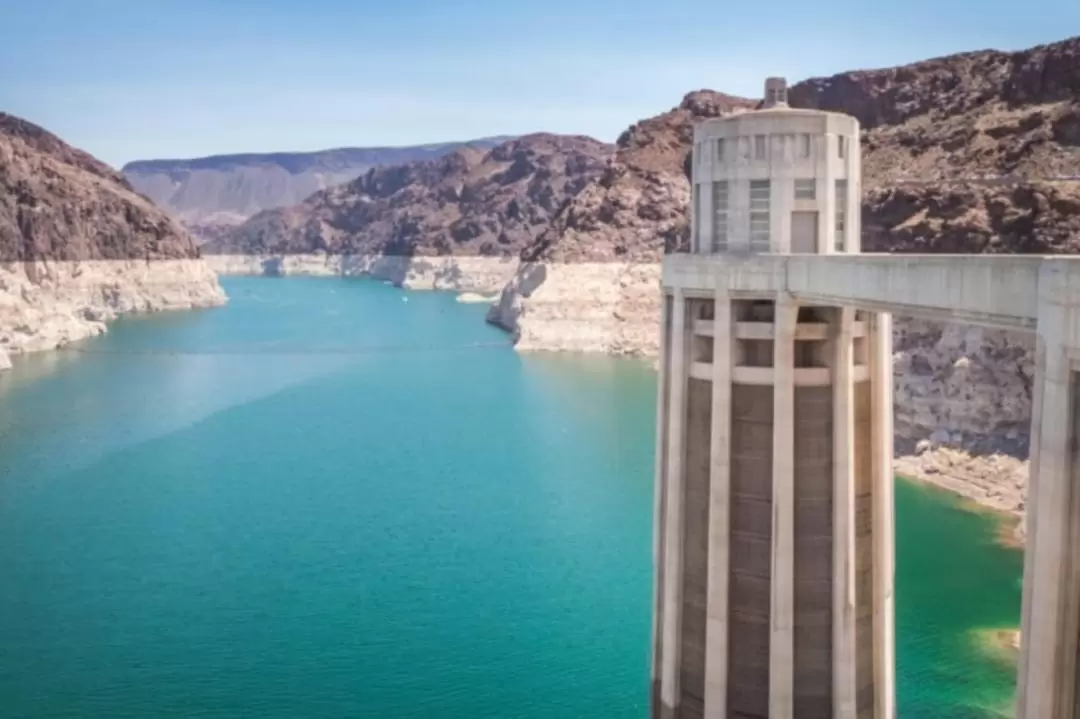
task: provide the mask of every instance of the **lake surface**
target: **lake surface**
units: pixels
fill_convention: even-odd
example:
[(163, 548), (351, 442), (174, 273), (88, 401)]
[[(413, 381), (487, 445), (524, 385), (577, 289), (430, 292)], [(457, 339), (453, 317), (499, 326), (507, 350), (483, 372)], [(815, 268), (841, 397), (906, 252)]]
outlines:
[[(27, 719), (420, 717), (526, 719), (646, 718), (651, 586), (651, 520), (655, 378), (646, 363), (598, 357), (520, 356), (483, 320), (484, 306), (456, 304), (453, 295), (409, 292), (363, 280), (236, 278), (224, 281), (232, 302), (226, 308), (116, 322), (108, 334), (67, 351), (18, 359), (15, 370), (0, 378), (0, 716)], [(903, 484), (898, 487), (898, 686), (900, 714), (907, 719), (992, 716), (1011, 702), (1014, 668), (979, 649), (979, 630), (1018, 624), (1021, 557), (994, 544), (994, 522), (929, 489)]]

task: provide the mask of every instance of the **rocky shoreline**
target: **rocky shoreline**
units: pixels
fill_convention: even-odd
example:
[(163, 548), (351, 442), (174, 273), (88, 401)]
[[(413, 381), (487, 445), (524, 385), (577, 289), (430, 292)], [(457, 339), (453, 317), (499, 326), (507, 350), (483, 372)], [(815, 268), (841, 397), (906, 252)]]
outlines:
[(8, 355), (56, 349), (78, 340), (106, 332), (107, 322), (125, 313), (152, 312), (217, 306), (225, 303), (226, 298), (214, 272), (200, 259), (176, 259), (172, 260), (102, 260), (21, 262), (0, 265), (0, 370), (11, 367)]
[(336, 255), (321, 253), (305, 254), (210, 254), (203, 257), (208, 266), (218, 274), (246, 276), (366, 276), (391, 282), (407, 289), (444, 290), (489, 295), (497, 293), (514, 277), (520, 263), (515, 259), (476, 257), (416, 257), (373, 255)]
[[(896, 473), (952, 491), (983, 507), (1009, 516), (1006, 543), (1022, 544), (1024, 537), (1023, 515), (1028, 466), (1026, 460), (1032, 362), (1030, 340), (1020, 335), (957, 325), (944, 325), (897, 317), (894, 322)], [(468, 302), (495, 296), (487, 320), (513, 334), (518, 351), (596, 352), (653, 358), (658, 353), (659, 293), (660, 268), (657, 263), (583, 262), (530, 262), (484, 257), (420, 257), (332, 256), (314, 255), (209, 256), (209, 265), (223, 274), (267, 275), (370, 276), (407, 288), (456, 291)]]

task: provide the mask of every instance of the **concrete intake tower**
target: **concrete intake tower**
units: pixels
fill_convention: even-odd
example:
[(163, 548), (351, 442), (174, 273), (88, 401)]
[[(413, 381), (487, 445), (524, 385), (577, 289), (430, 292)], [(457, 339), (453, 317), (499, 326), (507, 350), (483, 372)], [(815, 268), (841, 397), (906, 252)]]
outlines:
[[(891, 719), (894, 715), (893, 640), (894, 531), (893, 524), (891, 315), (789, 294), (762, 262), (771, 254), (856, 255), (860, 252), (860, 153), (858, 121), (844, 114), (788, 108), (785, 81), (772, 77), (761, 109), (702, 122), (694, 132), (691, 257), (665, 266), (658, 424), (652, 703), (652, 719)], [(731, 262), (722, 272), (706, 269)]]

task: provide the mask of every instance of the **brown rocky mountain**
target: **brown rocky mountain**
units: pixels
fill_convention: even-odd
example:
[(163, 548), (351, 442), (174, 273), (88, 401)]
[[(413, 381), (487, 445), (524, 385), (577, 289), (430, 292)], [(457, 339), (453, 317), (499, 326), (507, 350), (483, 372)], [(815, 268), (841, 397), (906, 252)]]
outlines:
[(261, 212), (230, 233), (204, 247), (208, 253), (296, 253), (317, 252), (358, 254), (515, 256), (545, 230), (567, 202), (603, 172), (613, 148), (587, 137), (536, 134), (508, 141), (490, 150), (467, 147), (434, 160), (372, 170), (350, 183), (317, 193), (298, 206)]
[(756, 101), (706, 90), (688, 94), (679, 106), (667, 113), (635, 123), (618, 138), (616, 156), (603, 175), (584, 189), (522, 255), (527, 260), (547, 259), (557, 261), (603, 260), (646, 261), (656, 260), (663, 251), (676, 249), (685, 241), (690, 188), (684, 169), (687, 155), (692, 144), (694, 124), (701, 120), (728, 114), (735, 110), (754, 108)]
[(883, 70), (849, 72), (831, 77), (810, 79), (791, 88), (789, 99), (793, 106), (842, 111), (857, 117), (864, 131), (864, 185), (871, 187), (907, 180), (920, 181), (991, 176), (1054, 177), (1080, 175), (1080, 36), (1065, 41), (1018, 52), (983, 51), (954, 55)]
[(943, 182), (935, 184), (873, 188), (865, 194), (863, 209), (863, 250), (870, 252), (1023, 253), (1050, 254), (1080, 251), (1080, 181), (1045, 181), (1027, 180), (1001, 183)]
[(255, 153), (213, 156), (186, 160), (145, 160), (128, 163), (121, 171), (140, 193), (145, 194), (206, 239), (213, 239), (225, 227), (237, 224), (262, 210), (294, 205), (320, 190), (351, 181), (373, 167), (396, 165), (436, 158), (463, 147), (489, 148), (506, 141), (510, 137), (494, 137), (470, 141), (399, 147), (364, 148), (343, 148), (311, 152)]
[(8, 354), (50, 349), (105, 331), (107, 321), (124, 312), (181, 309), (221, 304), (225, 299), (214, 272), (202, 261), (192, 237), (148, 199), (135, 192), (123, 177), (104, 164), (32, 123), (0, 112), (0, 370), (10, 367)]
[(0, 261), (194, 258), (198, 252), (191, 237), (174, 221), (147, 199), (135, 192), (121, 175), (83, 151), (71, 147), (44, 129), (14, 116), (0, 113)]

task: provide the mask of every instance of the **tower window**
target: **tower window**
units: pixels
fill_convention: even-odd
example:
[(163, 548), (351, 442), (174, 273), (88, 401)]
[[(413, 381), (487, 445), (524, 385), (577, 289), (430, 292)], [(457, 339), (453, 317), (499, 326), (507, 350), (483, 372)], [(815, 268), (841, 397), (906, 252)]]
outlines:
[(847, 196), (848, 184), (846, 179), (837, 179), (835, 187), (836, 192), (835, 203), (835, 252), (846, 252), (846, 239), (847, 229), (846, 225), (847, 209)]
[(806, 159), (811, 157), (811, 138), (809, 134), (802, 134), (800, 137), (800, 157)]
[(724, 138), (720, 138), (716, 140), (716, 155), (718, 162), (723, 162), (725, 158), (725, 142)]
[(840, 158), (844, 158), (846, 153), (846, 138), (842, 135), (837, 135), (838, 145), (838, 155)]
[(767, 252), (770, 246), (770, 180), (750, 181), (750, 247), (752, 251)]
[(796, 200), (812, 200), (816, 199), (816, 183), (815, 179), (796, 179), (794, 182), (794, 196)]
[(754, 135), (754, 154), (756, 160), (766, 160), (766, 135)]
[(727, 251), (728, 241), (728, 211), (729, 201), (727, 180), (713, 183), (713, 204), (714, 214), (712, 248), (712, 253)]
[(693, 194), (692, 201), (692, 249), (700, 250), (700, 184), (694, 183), (692, 190)]

